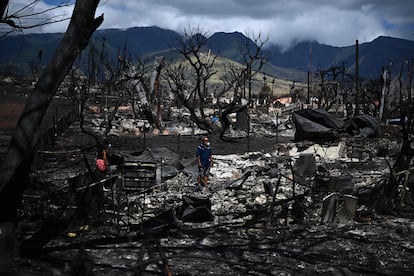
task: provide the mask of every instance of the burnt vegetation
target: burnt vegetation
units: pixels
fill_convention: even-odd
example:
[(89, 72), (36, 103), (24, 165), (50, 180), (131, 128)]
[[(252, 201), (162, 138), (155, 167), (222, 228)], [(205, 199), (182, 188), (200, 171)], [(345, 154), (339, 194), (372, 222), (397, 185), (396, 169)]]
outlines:
[[(229, 274), (233, 275), (326, 274), (408, 274), (413, 272), (413, 156), (413, 111), (412, 86), (414, 63), (410, 56), (397, 70), (392, 63), (384, 65), (379, 79), (360, 79), (357, 72), (348, 70), (344, 63), (308, 72), (309, 84), (289, 80), (287, 89), (276, 90), (287, 83), (263, 72), (269, 60), (265, 47), (266, 40), (259, 33), (239, 42), (240, 62), (230, 61), (211, 51), (207, 34), (198, 28), (185, 30), (183, 36), (170, 42), (175, 58), (160, 56), (130, 56), (127, 40), (114, 61), (110, 59), (105, 41), (89, 43), (90, 37), (103, 21), (103, 16), (94, 16), (99, 1), (77, 1), (67, 32), (48, 65), (23, 79), (16, 79), (10, 71), (3, 78), (3, 95), (24, 82), (25, 106), (12, 132), (2, 136), (7, 148), (2, 154), (0, 190), (0, 271), (41, 275), (177, 275)], [(208, 135), (213, 145), (214, 161), (209, 186), (205, 189), (196, 186), (197, 169), (193, 160), (196, 147), (203, 135)], [(111, 143), (108, 172), (102, 173), (95, 168), (96, 149)], [(0, 23), (22, 30), (12, 21), (15, 16), (8, 13), (5, 5)]]

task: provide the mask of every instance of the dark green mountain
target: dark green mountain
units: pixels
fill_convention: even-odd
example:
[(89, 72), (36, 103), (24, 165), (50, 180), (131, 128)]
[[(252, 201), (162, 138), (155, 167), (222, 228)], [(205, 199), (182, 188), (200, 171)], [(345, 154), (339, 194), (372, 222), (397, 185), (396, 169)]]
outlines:
[[(324, 69), (344, 63), (350, 74), (355, 71), (355, 46), (337, 47), (326, 45), (314, 42), (300, 42), (287, 51), (282, 51), (278, 45), (266, 45), (266, 52), (269, 58), (269, 62), (263, 69), (268, 75), (295, 80), (304, 81), (311, 64), (312, 70)], [(157, 27), (136, 27), (123, 30), (119, 29), (107, 29), (96, 31), (91, 41), (99, 50), (104, 40), (106, 50), (110, 58), (116, 59), (119, 52), (123, 51), (125, 44), (127, 48), (127, 54), (133, 58), (137, 57), (162, 55), (168, 58), (177, 58), (170, 49), (180, 37), (179, 33)], [(0, 40), (0, 67), (2, 71), (8, 70), (14, 73), (25, 74), (30, 73), (34, 66), (41, 66), (49, 61), (63, 35), (61, 32), (52, 34), (31, 34), (5, 37)], [(377, 78), (381, 72), (382, 67), (388, 65), (392, 60), (393, 66), (397, 72), (405, 60), (414, 59), (414, 41), (388, 37), (379, 37), (371, 42), (359, 44), (359, 70), (361, 78)], [(239, 62), (243, 61), (240, 52), (240, 45), (251, 47), (255, 47), (254, 42), (239, 32), (229, 33), (217, 32), (208, 38), (208, 47), (214, 54)]]
[[(287, 51), (282, 52), (278, 46), (272, 46), (268, 48), (269, 53), (274, 53), (270, 57), (270, 62), (275, 65), (282, 67), (293, 68), (303, 71), (307, 71), (310, 65), (313, 71), (320, 69), (327, 69), (332, 66), (336, 66), (343, 63), (350, 74), (355, 72), (356, 45), (345, 47), (336, 47), (320, 44), (316, 42), (302, 42)], [(359, 73), (360, 77), (369, 79), (378, 78), (381, 73), (382, 67), (388, 66), (391, 60), (395, 71), (400, 70), (400, 68), (405, 61), (414, 59), (414, 41), (381, 36), (370, 42), (359, 44)]]
[(0, 41), (0, 65), (3, 70), (9, 70), (14, 73), (21, 74), (26, 74), (31, 71), (32, 67), (37, 64), (46, 62), (50, 59), (56, 49), (58, 43), (62, 38), (64, 34), (58, 33), (52, 34), (34, 34), (4, 37)]
[(217, 32), (212, 35), (209, 39), (209, 46), (211, 50), (215, 53), (219, 55), (238, 62), (240, 63), (243, 62), (243, 58), (239, 51), (241, 44), (245, 48), (247, 47), (252, 50), (256, 47), (253, 41), (242, 34), (243, 33), (235, 32), (231, 33)]
[(292, 48), (284, 52), (277, 45), (268, 47), (270, 62), (279, 66), (292, 68), (303, 71), (308, 71), (310, 63), (313, 68), (319, 67), (324, 68), (328, 65), (335, 60), (336, 54), (341, 51), (341, 48), (320, 44), (314, 41), (312, 42), (301, 42), (297, 44)]
[(364, 43), (360, 45), (360, 69), (361, 75), (371, 78), (379, 77), (381, 73), (381, 68), (384, 66), (388, 66), (392, 61), (391, 71), (397, 72), (406, 61), (410, 60), (414, 61), (414, 42), (409, 40), (400, 39), (381, 36), (369, 43)]
[(139, 57), (149, 53), (163, 51), (170, 48), (173, 43), (181, 36), (174, 31), (162, 29), (157, 27), (135, 27), (124, 30), (114, 29), (106, 29), (97, 31), (93, 37), (94, 41), (98, 42), (105, 38), (106, 43), (116, 50), (120, 49), (122, 51), (125, 45), (127, 46), (127, 51), (131, 53), (133, 57)]

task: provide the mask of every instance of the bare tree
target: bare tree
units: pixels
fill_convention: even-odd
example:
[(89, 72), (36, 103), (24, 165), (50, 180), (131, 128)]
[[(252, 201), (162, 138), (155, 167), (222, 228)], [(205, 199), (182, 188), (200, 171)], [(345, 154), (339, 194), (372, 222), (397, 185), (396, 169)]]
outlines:
[[(229, 76), (225, 82), (228, 85), (224, 87), (223, 92), (232, 89), (233, 91), (233, 99), (231, 103), (225, 107), (224, 111), (221, 113), (220, 120), (225, 127), (221, 133), (221, 138), (229, 126), (230, 121), (226, 116), (232, 113), (237, 113), (238, 127), (243, 130), (247, 130), (247, 136), (249, 136), (250, 128), (250, 118), (248, 112), (248, 107), (253, 105), (253, 101), (252, 82), (254, 77), (260, 72), (262, 68), (268, 61), (267, 56), (264, 52), (263, 48), (268, 39), (263, 40), (260, 33), (257, 35), (251, 36), (241, 36), (238, 47), (242, 63), (241, 68), (234, 67), (225, 71), (230, 73)], [(246, 102), (246, 84), (247, 82), (248, 99)]]
[[(104, 140), (108, 137), (110, 131), (118, 110), (123, 101), (123, 97), (117, 94), (111, 93), (116, 89), (117, 79), (117, 70), (109, 66), (106, 66), (108, 71), (105, 78), (103, 79), (92, 81), (94, 79), (90, 77), (86, 78), (80, 74), (77, 68), (73, 68), (70, 72), (68, 89), (67, 93), (67, 97), (70, 98), (78, 109), (79, 121), (79, 126), (82, 132), (90, 136), (95, 139), (97, 145), (102, 144)], [(100, 113), (102, 119), (99, 126), (100, 130), (99, 131), (92, 129), (87, 120), (88, 107), (90, 107), (90, 101), (96, 102), (100, 103), (98, 112)]]
[(183, 36), (175, 42), (174, 48), (176, 52), (180, 54), (184, 61), (172, 64), (165, 71), (165, 78), (167, 81), (170, 89), (176, 96), (179, 102), (190, 112), (191, 118), (197, 125), (201, 129), (206, 130), (211, 133), (217, 131), (216, 127), (205, 112), (206, 102), (206, 98), (209, 91), (208, 82), (217, 72), (214, 67), (216, 56), (210, 54), (210, 51), (206, 48), (208, 41), (207, 34), (201, 33), (199, 28), (194, 29), (185, 30)]
[[(255, 75), (259, 73), (264, 65), (268, 62), (268, 58), (266, 54), (263, 50), (264, 46), (269, 38), (263, 39), (260, 33), (252, 36), (243, 37), (239, 44), (239, 51), (242, 57), (242, 63), (244, 67), (243, 77), (244, 81), (248, 81), (248, 97), (250, 105), (252, 105), (252, 80)], [(244, 90), (246, 87), (244, 84)]]
[[(47, 16), (39, 20), (34, 20), (35, 18), (39, 18), (45, 15), (51, 11), (67, 6), (72, 4), (68, 1), (64, 1), (62, 0), (60, 4), (49, 9), (38, 11), (35, 10), (36, 5), (41, 1), (39, 0), (33, 0), (29, 2), (20, 8), (12, 11), (9, 10), (9, 0), (0, 1), (0, 25), (1, 27), (0, 36), (4, 36), (17, 31), (21, 31), (38, 27), (54, 23), (65, 21), (70, 18), (64, 14), (51, 17)], [(34, 21), (36, 23), (29, 23)]]
[(220, 134), (221, 139), (225, 140), (225, 133), (232, 123), (229, 117), (230, 114), (235, 113), (244, 112), (247, 116), (248, 100), (243, 97), (244, 90), (246, 79), (246, 69), (239, 65), (231, 64), (227, 64), (224, 71), (226, 72), (223, 77), (223, 85), (217, 94), (217, 98), (219, 99), (223, 97), (232, 99), (227, 103), (226, 101), (222, 102), (218, 99), (218, 104), (220, 112), (220, 120), (222, 128)]
[(160, 81), (161, 71), (164, 66), (164, 57), (158, 57), (150, 64), (150, 59), (144, 58), (136, 58), (136, 62), (134, 63), (127, 59), (124, 51), (124, 54), (119, 56), (119, 60), (122, 65), (121, 80), (125, 89), (129, 95), (129, 97), (135, 118), (142, 118), (147, 120), (153, 127), (162, 131), (163, 127), (162, 122), (160, 104), (161, 100), (160, 87)]
[[(414, 195), (412, 192), (412, 187), (408, 187), (409, 179), (412, 175), (413, 169), (413, 162), (414, 154), (413, 141), (414, 125), (412, 121), (414, 113), (414, 104), (412, 100), (412, 84), (413, 76), (412, 71), (414, 68), (413, 62), (408, 61), (402, 65), (397, 78), (398, 82), (398, 86), (394, 86), (387, 83), (382, 84), (389, 88), (389, 95), (393, 95), (397, 99), (394, 104), (400, 113), (401, 133), (400, 144), (401, 142), (400, 150), (395, 159), (394, 164), (390, 165), (390, 180), (382, 187), (378, 194), (377, 206), (374, 206), (381, 212), (388, 212), (398, 210), (402, 208), (407, 208), (412, 209), (414, 202)], [(402, 82), (405, 64), (407, 74), (406, 83)]]
[[(119, 93), (121, 84), (120, 81), (123, 65), (118, 61), (111, 61), (108, 57), (105, 47), (105, 37), (102, 41), (101, 46), (99, 50), (92, 44), (89, 50), (88, 59), (88, 77), (83, 83), (87, 82), (79, 90), (86, 96), (82, 102), (80, 126), (82, 132), (92, 136), (98, 144), (102, 144), (102, 139), (106, 139), (112, 127), (112, 124), (120, 106), (123, 102), (123, 98)], [(103, 114), (103, 119), (100, 128), (104, 130), (98, 133), (85, 126), (85, 118), (84, 113), (88, 98), (92, 98), (96, 103), (98, 97), (100, 98), (98, 102), (100, 102), (100, 113)]]
[(352, 88), (353, 81), (352, 76), (345, 71), (345, 66), (343, 63), (340, 65), (334, 65), (325, 70), (326, 69), (320, 69), (316, 71), (315, 77), (318, 82), (319, 80), (319, 89), (316, 90), (316, 95), (315, 95), (318, 99), (318, 107), (327, 110), (331, 109), (335, 103), (338, 103), (338, 101), (352, 101), (351, 96), (349, 92)]
[(370, 79), (363, 82), (362, 81), (361, 88), (364, 96), (363, 107), (364, 114), (370, 114), (375, 117), (378, 117), (379, 111), (379, 107), (381, 95), (381, 80), (379, 79)]
[(86, 46), (94, 31), (100, 26), (103, 21), (103, 15), (95, 18), (95, 12), (100, 0), (85, 0), (81, 1), (76, 1), (73, 13), (67, 30), (63, 38), (51, 60), (41, 73), (39, 80), (27, 101), (26, 105), (19, 120), (13, 137), (9, 146), (5, 160), (1, 165), (0, 196), (0, 222), (11, 221), (15, 221), (18, 207), (21, 202), (21, 197), (24, 189), (27, 182), (32, 162), (33, 153), (38, 141), (38, 133), (40, 125), (48, 107), (56, 92), (58, 87), (71, 67), (76, 58)]
[[(208, 131), (210, 133), (219, 134), (223, 140), (226, 130), (230, 127), (231, 123), (228, 117), (231, 114), (247, 110), (248, 101), (243, 99), (245, 92), (246, 82), (249, 82), (249, 94), (251, 94), (251, 85), (253, 76), (260, 70), (267, 60), (261, 51), (264, 44), (259, 35), (253, 41), (248, 38), (241, 40), (239, 46), (239, 50), (242, 56), (243, 65), (228, 64), (224, 66), (224, 70), (220, 71), (216, 62), (217, 56), (211, 53), (208, 47), (208, 38), (206, 33), (202, 33), (198, 27), (189, 31), (185, 30), (184, 34), (176, 44), (175, 49), (183, 58), (183, 62), (176, 62), (166, 68), (164, 76), (168, 83), (170, 89), (177, 98), (180, 103), (190, 112), (191, 119), (200, 129)], [(212, 114), (206, 114), (206, 107), (212, 107), (210, 99), (211, 94), (217, 99), (219, 111), (219, 118), (220, 124), (215, 124), (211, 118)], [(212, 80), (213, 76), (219, 76), (222, 82), (221, 85), (213, 85)], [(231, 101), (220, 103), (219, 98), (224, 96)]]
[[(413, 61), (407, 61), (401, 65), (401, 69), (398, 76), (399, 88), (399, 97), (400, 119), (402, 131), (402, 146), (401, 151), (398, 157), (394, 166), (395, 171), (397, 172), (409, 169), (411, 163), (414, 156), (414, 149), (412, 145), (412, 140), (414, 129), (414, 125), (412, 121), (414, 113), (414, 104), (412, 101), (412, 97), (411, 95), (413, 74), (412, 71), (414, 68)], [(403, 83), (403, 70), (406, 65), (407, 69), (407, 78), (405, 86)]]

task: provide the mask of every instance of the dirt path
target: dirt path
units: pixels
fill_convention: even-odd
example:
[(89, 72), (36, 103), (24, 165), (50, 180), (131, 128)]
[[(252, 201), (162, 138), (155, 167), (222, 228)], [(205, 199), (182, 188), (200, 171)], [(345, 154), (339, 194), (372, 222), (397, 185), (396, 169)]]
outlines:
[[(274, 151), (278, 146), (275, 137), (266, 137), (253, 135), (248, 138), (238, 138), (231, 141), (224, 141), (213, 136), (209, 136), (212, 146), (213, 154), (217, 154), (221, 155), (226, 154), (241, 154), (250, 151)], [(178, 153), (185, 158), (194, 157), (196, 148), (201, 143), (201, 136), (183, 136), (171, 135), (169, 136), (147, 136), (145, 143), (147, 147), (166, 147)], [(278, 139), (279, 143), (285, 143), (293, 140), (291, 137), (283, 137)], [(142, 136), (139, 143), (143, 146), (144, 142)], [(116, 145), (116, 140), (114, 145), (122, 147), (122, 145)]]

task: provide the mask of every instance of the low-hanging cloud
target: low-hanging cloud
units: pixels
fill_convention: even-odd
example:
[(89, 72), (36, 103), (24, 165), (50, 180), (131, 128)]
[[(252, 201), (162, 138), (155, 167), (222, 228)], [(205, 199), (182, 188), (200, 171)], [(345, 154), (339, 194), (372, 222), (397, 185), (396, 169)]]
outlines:
[[(400, 0), (354, 0), (342, 1), (320, 0), (313, 1), (303, 0), (261, 0), (257, 1), (243, 0), (231, 0), (227, 1), (217, 0), (204, 1), (184, 0), (172, 0), (168, 1), (160, 0), (127, 0), (121, 1), (110, 0), (101, 2), (96, 14), (104, 13), (104, 21), (100, 29), (109, 28), (125, 28), (141, 26), (156, 26), (181, 32), (190, 26), (197, 27), (211, 34), (221, 31), (225, 32), (260, 33), (269, 38), (269, 43), (277, 44), (286, 49), (296, 42), (311, 40), (334, 46), (348, 46), (353, 44), (357, 39), (361, 42), (370, 41), (381, 35), (408, 39), (413, 40), (414, 15), (414, 1)], [(42, 32), (64, 32), (69, 21), (65, 21), (57, 24), (47, 25), (31, 31)], [(70, 6), (57, 10), (53, 10), (51, 15), (56, 16), (60, 14), (70, 15), (74, 6)], [(41, 0), (35, 9), (44, 9), (51, 6)], [(16, 7), (28, 1), (17, 0), (10, 2)], [(55, 1), (47, 0), (48, 4)]]

